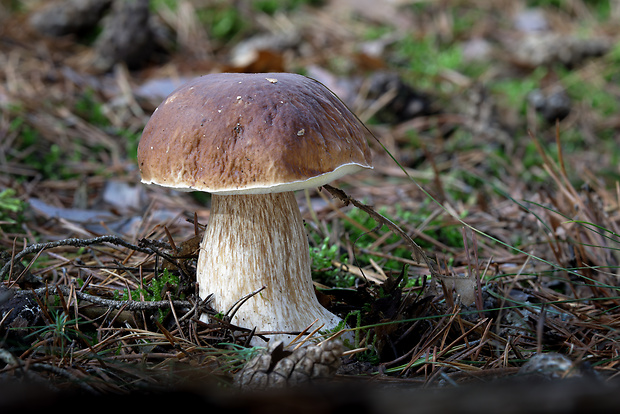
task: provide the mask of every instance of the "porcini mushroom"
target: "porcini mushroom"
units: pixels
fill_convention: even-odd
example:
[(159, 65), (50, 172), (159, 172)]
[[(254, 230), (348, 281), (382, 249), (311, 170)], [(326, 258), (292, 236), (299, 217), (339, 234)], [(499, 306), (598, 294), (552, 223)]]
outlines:
[[(240, 305), (231, 321), (234, 325), (261, 331), (298, 332), (311, 325), (328, 330), (335, 328), (342, 320), (320, 305), (313, 288), (308, 241), (294, 191), (324, 185), (347, 174), (366, 168), (372, 168), (365, 127), (331, 91), (319, 82), (301, 75), (286, 73), (249, 74), (222, 73), (200, 76), (172, 92), (154, 112), (144, 129), (138, 148), (138, 161), (143, 183), (159, 185), (183, 190), (208, 192), (212, 194), (209, 220), (200, 249), (197, 265), (197, 281), (202, 299), (212, 294), (212, 307), (223, 314), (243, 297), (264, 287), (261, 291)], [(291, 340), (290, 334), (270, 338)]]

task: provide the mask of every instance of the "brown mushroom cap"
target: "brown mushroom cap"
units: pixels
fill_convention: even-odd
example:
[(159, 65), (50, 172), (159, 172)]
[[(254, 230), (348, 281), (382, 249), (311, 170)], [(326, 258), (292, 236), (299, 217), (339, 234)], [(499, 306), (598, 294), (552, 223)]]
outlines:
[(181, 189), (203, 191), (222, 194), (281, 192), (320, 186), (344, 175), (363, 168), (372, 168), (365, 127), (333, 93), (319, 82), (301, 75), (286, 73), (262, 73), (258, 74), (222, 73), (202, 76), (191, 81), (174, 91), (155, 111), (145, 127), (138, 148), (138, 162), (143, 182)]

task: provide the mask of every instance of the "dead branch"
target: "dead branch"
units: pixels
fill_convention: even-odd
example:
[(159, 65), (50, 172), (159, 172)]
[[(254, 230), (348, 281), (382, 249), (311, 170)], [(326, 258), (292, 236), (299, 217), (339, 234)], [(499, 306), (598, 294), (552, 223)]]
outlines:
[(32, 244), (13, 256), (13, 257), (5, 253), (1, 259), (7, 261), (0, 270), (0, 279), (4, 278), (11, 267), (12, 264), (16, 263), (28, 254), (39, 253), (46, 250), (62, 246), (83, 247), (98, 244), (109, 243), (122, 246), (140, 252), (150, 254), (154, 252), (150, 249), (141, 247), (128, 242), (119, 237), (112, 235), (106, 235), (88, 239), (70, 238), (52, 242)]
[[(144, 301), (107, 299), (95, 295), (73, 290), (73, 292), (69, 286), (59, 285), (55, 287), (65, 295), (74, 294), (79, 299), (98, 305), (115, 309), (122, 309), (130, 311), (145, 311), (170, 308), (173, 307), (179, 309), (189, 310), (195, 305), (189, 301), (178, 300)], [(31, 290), (17, 290), (14, 294), (16, 296), (32, 294), (43, 295), (49, 291), (48, 287)]]

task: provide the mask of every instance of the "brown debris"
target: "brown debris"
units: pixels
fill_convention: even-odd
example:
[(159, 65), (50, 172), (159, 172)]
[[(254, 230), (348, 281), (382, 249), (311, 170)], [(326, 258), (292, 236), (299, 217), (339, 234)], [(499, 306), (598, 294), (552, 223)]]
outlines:
[[(324, 239), (338, 256), (316, 272), (315, 286), (331, 310), (346, 318), (354, 338), (337, 374), (327, 365), (328, 382), (370, 382), (374, 386), (457, 389), (469, 381), (486, 385), (475, 405), (491, 404), (488, 384), (517, 375), (535, 356), (556, 353), (581, 373), (595, 372), (600, 382), (611, 383), (618, 377), (618, 247), (620, 224), (615, 143), (620, 122), (615, 110), (597, 111), (600, 93), (577, 100), (582, 84), (597, 85), (616, 104), (615, 55), (601, 39), (618, 39), (617, 10), (610, 10), (609, 21), (596, 22), (588, 2), (571, 2), (563, 12), (547, 10), (547, 24), (528, 26), (564, 37), (539, 42), (524, 55), (511, 46), (525, 38), (508, 23), (520, 11), (510, 1), (488, 5), (476, 0), (463, 2), (396, 2), (378, 11), (354, 2), (335, 2), (272, 14), (258, 13), (244, 2), (236, 2), (249, 21), (234, 37), (222, 39), (199, 20), (208, 6), (225, 2), (179, 2), (176, 11), (164, 5), (146, 20), (143, 2), (112, 2), (95, 24), (96, 9), (77, 21), (104, 29), (100, 40), (86, 41), (77, 33), (54, 37), (29, 29), (31, 1), (15, 11), (11, 2), (0, 2), (0, 193), (8, 187), (24, 206), (13, 211), (0, 204), (0, 261), (6, 290), (0, 293), (0, 378), (13, 384), (33, 379), (51, 388), (77, 388), (88, 393), (133, 395), (134, 390), (216, 382), (230, 386), (245, 362), (247, 339), (262, 333), (233, 326), (222, 318), (206, 325), (195, 316), (213, 309), (196, 299), (193, 275), (198, 240), (209, 220), (209, 199), (157, 189), (126, 193), (110, 181), (135, 189), (139, 182), (135, 159), (136, 142), (151, 112), (172, 89), (195, 76), (216, 71), (271, 70), (309, 73), (332, 88), (365, 122), (377, 140), (370, 140), (376, 169), (338, 182), (333, 193), (324, 190), (298, 194), (313, 249)], [(474, 38), (485, 42), (485, 52), (476, 61), (475, 77), (449, 67), (434, 67), (436, 55), (424, 56), (419, 74), (407, 55), (420, 45), (449, 46), (458, 58), (459, 47)], [(164, 45), (165, 56), (131, 54), (131, 30), (107, 29), (138, 19), (145, 52), (153, 39)], [(546, 106), (526, 98), (532, 73), (558, 73), (537, 79), (532, 88), (543, 93)], [(569, 396), (553, 393), (554, 402), (580, 403), (585, 388), (575, 386)], [(305, 358), (266, 353), (285, 371)], [(502, 403), (523, 401), (531, 394), (508, 387), (502, 394)], [(145, 99), (138, 94), (140, 87), (161, 79), (160, 90)], [(445, 282), (451, 278), (466, 282), (475, 294), (462, 301), (463, 289)], [(456, 25), (461, 12), (476, 20), (472, 25)], [(24, 316), (34, 303), (41, 311), (33, 321)], [(325, 275), (330, 272), (348, 283), (344, 288)], [(593, 32), (585, 38), (574, 38), (586, 25)], [(133, 15), (114, 16), (134, 6), (141, 9)], [(234, 47), (242, 42), (253, 46), (244, 54)], [(465, 391), (456, 402), (476, 400)], [(269, 368), (249, 378), (268, 378)], [(94, 2), (64, 1), (66, 7)], [(301, 369), (302, 382), (315, 378)], [(100, 243), (88, 242), (99, 237), (115, 237)], [(272, 46), (251, 38), (277, 40)], [(95, 59), (101, 59), (101, 70), (93, 70)]]
[(104, 18), (102, 32), (98, 37), (94, 46), (94, 51), (96, 55), (93, 65), (96, 69), (103, 71), (109, 70), (117, 63), (122, 62), (126, 64), (128, 68), (133, 69), (143, 66), (148, 60), (156, 46), (156, 39), (150, 25), (150, 0), (130, 0), (128, 1), (115, 1), (112, 5), (111, 13)]
[(61, 36), (71, 34), (79, 34), (89, 30), (92, 30), (102, 17), (104, 12), (110, 7), (112, 0), (67, 0), (61, 1), (46, 2), (44, 6), (34, 12), (30, 15), (29, 22), (35, 30), (45, 35), (54, 36)]

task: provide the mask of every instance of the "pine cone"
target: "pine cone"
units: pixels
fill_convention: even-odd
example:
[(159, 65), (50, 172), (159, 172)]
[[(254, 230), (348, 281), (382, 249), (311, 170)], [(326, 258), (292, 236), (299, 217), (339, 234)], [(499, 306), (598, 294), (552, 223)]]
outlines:
[(252, 359), (235, 375), (235, 383), (238, 387), (248, 389), (260, 389), (293, 387), (327, 379), (333, 376), (341, 363), (341, 359), (344, 349), (342, 342), (338, 340), (334, 340), (317, 345), (311, 345), (291, 351), (285, 350), (282, 341), (277, 341), (259, 355)]

